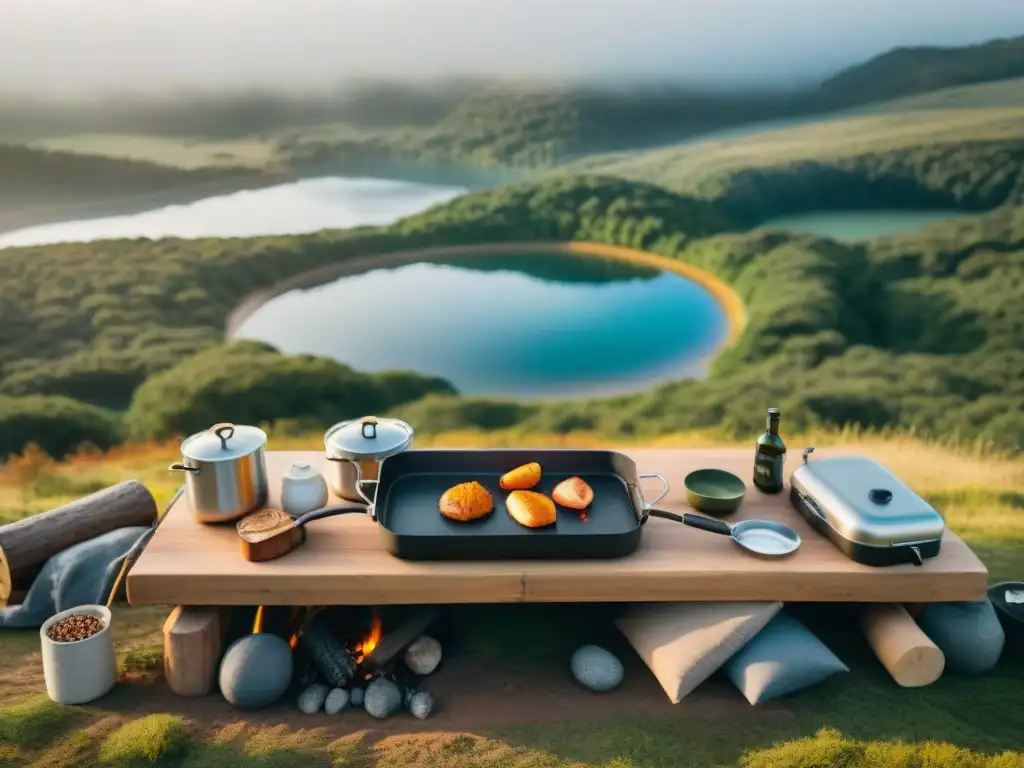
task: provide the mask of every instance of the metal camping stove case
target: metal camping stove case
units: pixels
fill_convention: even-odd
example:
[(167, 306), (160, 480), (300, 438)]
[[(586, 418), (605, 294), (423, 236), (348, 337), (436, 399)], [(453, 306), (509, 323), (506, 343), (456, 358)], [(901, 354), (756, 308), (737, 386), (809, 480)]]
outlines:
[(792, 472), (791, 481), (791, 502), (814, 528), (832, 541), (842, 552), (855, 561), (870, 566), (881, 566), (905, 563), (922, 564), (925, 559), (938, 555), (945, 526), (942, 516), (883, 466), (868, 458), (846, 457), (808, 461), (808, 455), (815, 449), (809, 448), (803, 452), (803, 463)]

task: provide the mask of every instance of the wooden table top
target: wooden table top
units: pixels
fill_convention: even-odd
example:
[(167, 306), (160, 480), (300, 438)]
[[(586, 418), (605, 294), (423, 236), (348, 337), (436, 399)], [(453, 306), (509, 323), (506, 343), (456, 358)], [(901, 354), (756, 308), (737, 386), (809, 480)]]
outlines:
[[(815, 532), (790, 505), (787, 492), (768, 496), (750, 487), (742, 507), (729, 521), (751, 518), (780, 520), (798, 530), (804, 542), (799, 550), (787, 559), (767, 560), (748, 554), (727, 538), (654, 517), (646, 523), (638, 552), (616, 560), (558, 561), (417, 562), (400, 560), (381, 549), (376, 523), (368, 516), (346, 515), (317, 521), (309, 527), (307, 543), (280, 559), (254, 564), (243, 559), (234, 525), (210, 526), (194, 522), (184, 495), (171, 509), (127, 578), (128, 600), (134, 604), (233, 605), (370, 605), (436, 603), (716, 601), (908, 602), (964, 601), (984, 598), (988, 575), (984, 565), (958, 536), (947, 530), (940, 553), (922, 566), (904, 565), (876, 568), (860, 565), (845, 557), (831, 542)], [(751, 475), (752, 449), (691, 449), (683, 450), (626, 450), (641, 472), (658, 472), (670, 481), (671, 491), (658, 507), (682, 513), (689, 510), (682, 481), (688, 472), (705, 466), (726, 469), (744, 478)], [(323, 470), (326, 462), (321, 452), (269, 452), (270, 504), (277, 504), (281, 477), (291, 462), (303, 460)], [(841, 454), (821, 449), (815, 457)]]

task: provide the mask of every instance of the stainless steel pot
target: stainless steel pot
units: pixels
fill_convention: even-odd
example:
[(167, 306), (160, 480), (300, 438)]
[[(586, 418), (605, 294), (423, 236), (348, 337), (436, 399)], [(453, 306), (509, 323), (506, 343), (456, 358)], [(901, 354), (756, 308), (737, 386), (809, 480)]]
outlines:
[[(326, 476), (330, 489), (341, 498), (356, 502), (364, 502), (369, 505), (368, 510), (372, 517), (375, 497), (375, 488), (381, 463), (388, 457), (404, 451), (412, 444), (413, 428), (403, 420), (369, 417), (341, 422), (328, 429), (324, 437), (326, 457), (328, 461)], [(368, 486), (374, 486), (372, 498), (367, 491)]]
[(180, 447), (184, 462), (171, 465), (169, 470), (186, 472), (186, 497), (195, 518), (202, 523), (215, 523), (233, 521), (266, 504), (268, 493), (268, 483), (265, 454), (267, 435), (256, 427), (221, 423), (185, 439)]

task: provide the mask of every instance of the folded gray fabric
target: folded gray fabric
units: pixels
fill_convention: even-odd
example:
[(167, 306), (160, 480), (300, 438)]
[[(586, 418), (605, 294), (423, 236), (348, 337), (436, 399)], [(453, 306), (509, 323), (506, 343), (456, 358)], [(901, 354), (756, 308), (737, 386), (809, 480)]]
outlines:
[(944, 654), (947, 670), (955, 674), (983, 674), (996, 667), (1005, 646), (1005, 633), (990, 599), (980, 601), (933, 603), (926, 606), (917, 620), (920, 627)]
[(74, 545), (50, 558), (32, 584), (22, 604), (0, 609), (0, 628), (27, 628), (38, 627), (56, 613), (83, 605), (94, 604), (105, 604), (125, 557), (141, 539), (152, 531), (151, 527), (126, 527), (117, 529)]

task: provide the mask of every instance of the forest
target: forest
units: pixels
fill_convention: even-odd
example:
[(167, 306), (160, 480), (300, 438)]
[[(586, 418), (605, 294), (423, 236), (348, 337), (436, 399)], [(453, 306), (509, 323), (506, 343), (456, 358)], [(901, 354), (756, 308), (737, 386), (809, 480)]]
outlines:
[[(593, 175), (559, 177), (473, 193), (386, 227), (369, 227), (304, 236), (197, 240), (117, 240), (11, 249), (0, 260), (0, 412), (1, 453), (15, 452), (30, 440), (61, 456), (86, 438), (100, 446), (125, 439), (163, 438), (204, 428), (214, 421), (320, 423), (373, 410), (405, 416), (421, 430), (520, 428), (538, 432), (600, 431), (610, 436), (644, 436), (712, 426), (746, 435), (768, 399), (782, 407), (791, 430), (833, 425), (914, 429), (924, 435), (952, 435), (1017, 448), (1024, 440), (1024, 217), (1024, 208), (1007, 202), (989, 213), (903, 235), (854, 244), (763, 229), (749, 230), (729, 214), (727, 204), (682, 195), (651, 184)], [(640, 248), (708, 270), (729, 283), (746, 304), (750, 320), (737, 343), (719, 354), (707, 379), (672, 383), (642, 394), (575, 403), (527, 404), (460, 398), (447, 382), (407, 373), (367, 375), (323, 359), (281, 355), (262, 345), (222, 345), (226, 318), (248, 295), (308, 270), (356, 258), (422, 247), (509, 241), (550, 240), (610, 243)]]

